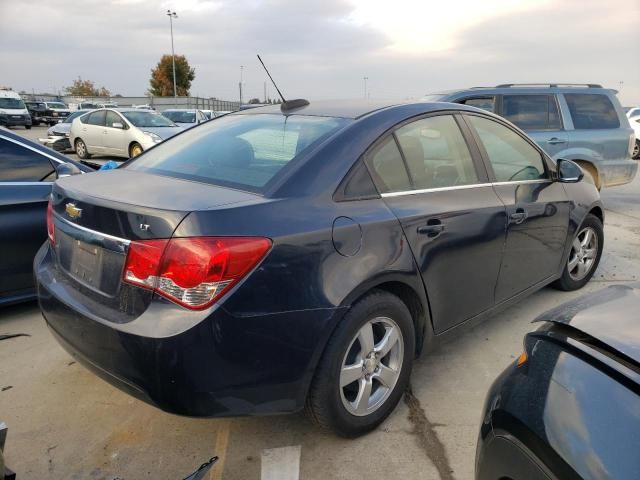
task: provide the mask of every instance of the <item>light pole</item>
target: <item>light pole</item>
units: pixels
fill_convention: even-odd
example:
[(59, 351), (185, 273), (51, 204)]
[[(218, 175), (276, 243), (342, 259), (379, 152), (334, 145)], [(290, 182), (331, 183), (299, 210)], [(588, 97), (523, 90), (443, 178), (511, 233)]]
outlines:
[(242, 105), (243, 99), (242, 85), (243, 81), (243, 65), (241, 65), (240, 68), (240, 72), (239, 91), (239, 95), (240, 105)]
[(174, 101), (177, 106), (177, 96), (176, 77), (175, 56), (174, 47), (173, 34), (172, 21), (174, 18), (178, 18), (176, 12), (171, 10), (167, 10), (167, 17), (168, 15), (170, 20), (171, 42), (172, 53), (173, 75), (173, 81)]
[(366, 76), (363, 77), (364, 83), (364, 97), (366, 100), (367, 96), (367, 83), (368, 77)]

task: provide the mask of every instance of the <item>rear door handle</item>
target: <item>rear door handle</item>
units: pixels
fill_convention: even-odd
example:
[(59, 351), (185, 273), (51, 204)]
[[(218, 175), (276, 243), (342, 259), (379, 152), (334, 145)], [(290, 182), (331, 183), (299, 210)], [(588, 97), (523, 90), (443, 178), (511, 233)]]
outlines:
[(431, 219), (428, 224), (421, 226), (417, 228), (417, 234), (425, 234), (429, 237), (436, 237), (445, 230), (445, 225), (438, 220), (431, 221)]
[(510, 217), (511, 223), (520, 224), (528, 217), (527, 213), (523, 211), (518, 211), (516, 212), (511, 214)]
[(547, 143), (552, 145), (565, 143), (568, 142), (564, 139), (562, 139), (555, 137), (554, 137), (547, 140)]

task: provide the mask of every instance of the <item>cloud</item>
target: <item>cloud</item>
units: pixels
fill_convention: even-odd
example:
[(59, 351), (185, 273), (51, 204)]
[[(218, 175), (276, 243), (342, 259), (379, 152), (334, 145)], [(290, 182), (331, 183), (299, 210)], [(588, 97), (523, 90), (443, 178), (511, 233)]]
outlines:
[[(640, 64), (634, 60), (639, 38), (640, 5), (634, 0), (618, 0), (614, 2), (549, 0), (541, 4), (495, 0), (478, 4), (460, 0), (438, 5), (400, 0), (395, 3), (359, 0), (298, 1), (294, 0), (253, 0), (217, 1), (189, 0), (162, 2), (150, 0), (21, 1), (0, 0), (1, 82), (19, 89), (52, 90), (69, 84), (78, 74), (123, 95), (142, 95), (148, 87), (149, 73), (162, 55), (170, 52), (169, 24), (165, 9), (173, 8), (179, 13), (174, 25), (176, 53), (185, 54), (197, 71), (191, 94), (229, 99), (237, 98), (240, 65), (244, 65), (245, 97), (261, 97), (266, 78), (254, 55), (260, 52), (286, 96), (316, 99), (362, 97), (364, 76), (368, 76), (371, 96), (401, 98), (420, 96), (430, 91), (510, 81), (571, 81), (600, 82), (616, 88), (623, 79), (622, 97), (628, 102), (640, 103)], [(422, 41), (420, 34), (421, 21), (426, 32)]]

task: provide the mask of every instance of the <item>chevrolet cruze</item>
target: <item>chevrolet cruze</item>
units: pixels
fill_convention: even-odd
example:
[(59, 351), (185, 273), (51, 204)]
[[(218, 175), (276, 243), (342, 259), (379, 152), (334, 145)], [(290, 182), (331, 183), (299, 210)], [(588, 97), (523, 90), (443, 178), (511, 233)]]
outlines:
[(189, 416), (253, 415), (292, 412), (306, 408), (313, 420), (343, 436), (355, 436), (373, 429), (391, 413), (408, 384), (413, 359), (435, 344), (550, 283), (563, 290), (576, 290), (588, 282), (598, 265), (603, 246), (603, 211), (597, 190), (572, 161), (553, 161), (518, 128), (493, 114), (463, 105), (432, 103), (384, 105), (292, 102), (230, 114), (184, 132), (115, 169), (94, 175), (68, 177), (55, 182), (48, 211), (48, 240), (38, 253), (34, 264), (40, 305), (50, 330), (70, 353), (112, 384), (166, 411)]

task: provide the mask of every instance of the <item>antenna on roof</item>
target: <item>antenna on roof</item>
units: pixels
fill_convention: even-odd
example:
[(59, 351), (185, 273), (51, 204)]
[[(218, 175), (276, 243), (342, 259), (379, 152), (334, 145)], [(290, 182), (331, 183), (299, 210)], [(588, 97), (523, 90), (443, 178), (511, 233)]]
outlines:
[(257, 57), (271, 81), (275, 88), (283, 103), (281, 105), (281, 111), (284, 112), (291, 110), (309, 105), (309, 101), (305, 99), (296, 99), (287, 101), (282, 94), (267, 68), (264, 63), (259, 54), (258, 53)]

